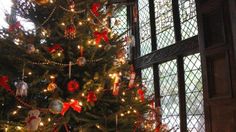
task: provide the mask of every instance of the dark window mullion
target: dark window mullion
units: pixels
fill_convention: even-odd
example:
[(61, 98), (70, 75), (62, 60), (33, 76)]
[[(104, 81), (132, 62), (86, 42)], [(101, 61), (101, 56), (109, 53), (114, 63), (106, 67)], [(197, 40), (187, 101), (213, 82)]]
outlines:
[(156, 32), (155, 17), (155, 7), (154, 0), (149, 0), (149, 5), (150, 19), (151, 33), (151, 39), (152, 47), (152, 51), (155, 51), (157, 48), (157, 44), (156, 39), (157, 41), (156, 36)]
[[(187, 130), (186, 107), (185, 90), (185, 86), (184, 71), (183, 56), (177, 56), (177, 62), (178, 80), (179, 95), (180, 111), (180, 128), (181, 132), (186, 132)], [(178, 0), (172, 0), (173, 13), (174, 25), (175, 39), (177, 43), (181, 41), (181, 27), (180, 16), (179, 9)]]

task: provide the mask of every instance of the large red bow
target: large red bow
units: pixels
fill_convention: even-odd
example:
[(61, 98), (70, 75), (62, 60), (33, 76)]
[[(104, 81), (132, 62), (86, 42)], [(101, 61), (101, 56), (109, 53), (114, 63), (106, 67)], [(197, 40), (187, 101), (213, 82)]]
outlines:
[(9, 85), (8, 82), (9, 78), (8, 80), (8, 76), (1, 76), (0, 79), (0, 86), (4, 88), (8, 91), (11, 92), (12, 90)]
[(19, 21), (15, 22), (15, 23), (10, 25), (8, 29), (9, 32), (13, 32), (15, 30), (20, 28), (21, 26), (20, 22)]
[(106, 30), (102, 31), (104, 32), (99, 32), (95, 31), (94, 34), (94, 35), (96, 38), (95, 42), (96, 40), (96, 44), (99, 44), (102, 38), (106, 43), (109, 43), (108, 35), (108, 31)]
[(67, 112), (70, 107), (75, 111), (77, 112), (81, 112), (82, 108), (79, 104), (78, 100), (73, 100), (70, 102), (66, 102), (63, 104), (63, 108), (61, 112), (61, 115), (63, 115)]
[(98, 3), (93, 3), (91, 9), (91, 10), (95, 16), (99, 16), (99, 12), (98, 11), (101, 6), (101, 4), (97, 2)]
[(48, 52), (53, 53), (55, 53), (57, 51), (64, 51), (60, 44), (54, 44), (54, 45), (48, 48)]

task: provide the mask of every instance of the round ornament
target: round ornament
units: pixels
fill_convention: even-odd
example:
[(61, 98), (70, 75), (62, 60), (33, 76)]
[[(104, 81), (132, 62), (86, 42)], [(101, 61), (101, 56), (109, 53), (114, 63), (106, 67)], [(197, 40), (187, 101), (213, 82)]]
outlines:
[(75, 92), (78, 88), (79, 90), (79, 83), (77, 82), (78, 81), (72, 80), (68, 82), (67, 86), (67, 90), (70, 92)]
[(65, 38), (70, 39), (74, 39), (76, 36), (76, 28), (74, 24), (71, 24), (67, 26), (64, 32), (64, 34)]
[(36, 3), (40, 5), (46, 4), (49, 3), (49, 0), (35, 0)]
[(63, 102), (61, 100), (57, 99), (56, 99), (52, 101), (51, 101), (49, 105), (49, 111), (54, 114), (60, 114), (63, 108)]
[(79, 57), (77, 60), (77, 64), (80, 66), (84, 66), (86, 64), (86, 60), (85, 57)]
[(28, 84), (26, 82), (22, 81), (17, 81), (19, 82), (15, 82), (16, 92), (16, 96), (22, 96), (20, 97), (24, 96), (27, 96)]
[(57, 84), (53, 82), (52, 82), (48, 85), (47, 90), (51, 92), (52, 91), (53, 91), (57, 88)]

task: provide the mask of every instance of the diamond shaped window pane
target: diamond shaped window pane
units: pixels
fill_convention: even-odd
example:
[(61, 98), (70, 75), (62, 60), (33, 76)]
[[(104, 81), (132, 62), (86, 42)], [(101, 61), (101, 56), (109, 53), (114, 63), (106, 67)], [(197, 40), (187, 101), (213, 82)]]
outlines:
[(139, 33), (140, 39), (140, 52), (141, 56), (142, 56), (151, 52), (152, 51), (151, 44), (151, 32), (150, 21), (149, 4), (148, 0), (138, 0), (138, 4), (139, 18), (139, 29), (140, 35)]
[(186, 100), (187, 127), (188, 131), (193, 132), (205, 132), (204, 117), (203, 95), (202, 77), (201, 70), (201, 65), (200, 54), (195, 54), (185, 57), (184, 56), (184, 60), (185, 80)]
[(163, 123), (168, 125), (168, 128), (174, 128), (174, 130), (179, 131), (180, 122), (179, 111), (179, 104), (178, 89), (177, 70), (177, 65), (176, 60), (172, 60), (161, 64), (159, 66), (160, 90), (162, 115), (162, 121)]
[(156, 0), (154, 1), (155, 5), (155, 19), (156, 27), (157, 45), (157, 49), (160, 49), (175, 43), (174, 27), (172, 9), (172, 0)]
[(195, 0), (179, 0), (180, 19), (181, 21), (181, 30), (182, 38), (183, 40), (194, 36), (198, 34), (198, 30), (196, 14), (196, 7)]
[[(123, 5), (122, 6), (120, 9), (113, 13), (113, 15), (111, 19), (111, 25), (113, 33), (118, 34), (116, 35), (120, 35), (122, 34), (128, 30), (127, 12), (127, 6)], [(123, 38), (127, 36), (127, 34), (125, 34)]]
[(153, 72), (153, 68), (151, 67), (144, 69), (141, 70), (142, 79), (142, 83), (147, 87), (146, 96), (151, 97), (155, 96), (154, 95), (154, 83), (153, 76), (154, 76)]

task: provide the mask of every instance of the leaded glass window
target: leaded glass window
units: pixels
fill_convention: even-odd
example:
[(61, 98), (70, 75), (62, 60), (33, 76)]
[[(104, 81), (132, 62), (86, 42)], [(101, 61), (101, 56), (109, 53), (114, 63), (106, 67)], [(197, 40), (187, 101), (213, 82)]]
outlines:
[(151, 34), (150, 19), (149, 8), (149, 4), (148, 0), (138, 0), (138, 4), (139, 18), (139, 28), (140, 44), (140, 52), (141, 56), (142, 56), (151, 52), (152, 51), (151, 40)]
[(203, 93), (202, 78), (201, 67), (200, 54), (195, 54), (185, 57), (184, 56), (184, 60), (185, 80), (185, 85), (186, 97), (187, 125), (187, 130), (191, 132), (204, 132), (205, 130), (204, 124), (204, 120)]
[(181, 21), (181, 35), (183, 40), (194, 36), (198, 34), (197, 22), (196, 11), (196, 7), (195, 0), (179, 0), (180, 19)]
[(124, 33), (128, 30), (127, 12), (127, 6), (123, 5), (122, 6), (122, 7), (116, 11), (113, 15), (111, 19), (111, 26), (114, 33), (118, 35), (122, 35)]
[(142, 79), (142, 83), (146, 86), (147, 90), (146, 88), (146, 96), (150, 97), (154, 97), (154, 83), (153, 76), (154, 76), (153, 72), (153, 68), (151, 67), (144, 69), (141, 70)]
[(157, 45), (157, 49), (160, 49), (175, 43), (174, 28), (173, 18), (172, 7), (172, 0), (155, 0), (155, 17), (156, 29)]
[(162, 115), (162, 123), (167, 124), (169, 128), (173, 128), (174, 130), (179, 131), (180, 120), (179, 109), (179, 103), (178, 88), (178, 84), (177, 65), (176, 60), (172, 60), (161, 64), (159, 66), (160, 90)]

